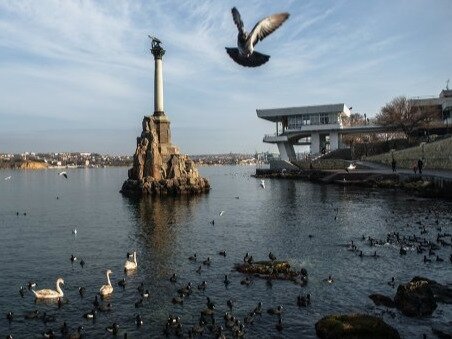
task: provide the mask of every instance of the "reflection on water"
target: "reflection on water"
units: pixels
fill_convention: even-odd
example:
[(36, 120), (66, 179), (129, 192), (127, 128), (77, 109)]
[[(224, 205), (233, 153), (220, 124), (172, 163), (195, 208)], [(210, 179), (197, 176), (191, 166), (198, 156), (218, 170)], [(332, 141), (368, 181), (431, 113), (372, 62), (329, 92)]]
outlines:
[[(213, 189), (208, 195), (189, 197), (138, 200), (122, 197), (118, 192), (127, 169), (68, 170), (69, 180), (61, 180), (55, 171), (13, 172), (13, 180), (0, 184), (0, 256), (3, 260), (0, 278), (0, 312), (4, 314), (11, 310), (17, 317), (10, 325), (4, 317), (0, 322), (0, 335), (11, 333), (18, 337), (33, 337), (50, 328), (57, 330), (65, 320), (72, 331), (82, 324), (90, 338), (106, 335), (105, 327), (117, 322), (120, 326), (120, 336), (126, 332), (132, 337), (161, 337), (163, 324), (169, 314), (180, 315), (185, 331), (198, 321), (200, 311), (206, 307), (206, 296), (211, 297), (216, 304), (218, 322), (222, 323), (222, 315), (228, 310), (226, 299), (235, 300), (234, 315), (242, 319), (261, 300), (266, 308), (284, 305), (284, 337), (315, 337), (314, 324), (323, 315), (334, 312), (362, 312), (381, 315), (382, 309), (374, 306), (368, 297), (371, 292), (393, 295), (396, 291), (385, 283), (394, 275), (398, 283), (411, 279), (413, 275), (424, 275), (445, 283), (452, 275), (451, 265), (447, 262), (424, 265), (416, 252), (400, 258), (397, 247), (385, 246), (370, 247), (360, 241), (362, 235), (385, 239), (387, 233), (397, 231), (403, 234), (419, 234), (418, 221), (430, 228), (427, 237), (436, 237), (433, 221), (438, 217), (442, 232), (451, 233), (451, 203), (422, 199), (407, 200), (405, 194), (389, 191), (358, 190), (348, 187), (322, 186), (294, 180), (266, 180), (266, 189), (261, 189), (259, 180), (250, 177), (253, 167), (224, 167), (201, 168), (202, 175), (208, 177)], [(295, 303), (301, 287), (280, 280), (271, 287), (257, 278), (249, 288), (239, 285), (244, 276), (230, 270), (248, 251), (257, 260), (266, 259), (269, 251), (290, 262), (295, 268), (304, 267), (309, 271), (309, 283), (300, 292), (312, 294), (312, 306), (300, 309)], [(450, 306), (440, 305), (433, 316), (422, 320), (407, 318), (396, 313), (395, 318), (383, 314), (385, 321), (397, 327), (405, 337), (420, 337), (422, 333), (429, 333), (432, 324), (452, 317)], [(59, 275), (65, 279), (64, 292), (68, 302), (59, 309), (56, 304), (35, 303), (30, 291), (20, 298), (19, 287), (32, 279), (40, 286), (52, 286)], [(91, 310), (93, 298), (105, 281), (105, 269), (112, 269), (113, 294), (109, 300), (113, 308), (108, 312), (101, 312), (95, 322), (84, 320), (82, 314)], [(275, 318), (265, 314), (246, 328), (248, 337), (277, 337)], [(171, 301), (178, 288), (191, 282), (195, 287), (203, 281), (207, 282), (206, 292), (196, 290), (182, 305), (173, 305)], [(39, 320), (25, 320), (22, 315), (35, 309), (56, 316), (56, 322), (45, 324)], [(377, 251), (380, 258), (360, 258), (343, 247), (353, 239), (366, 254)], [(123, 270), (126, 254), (135, 250), (137, 254), (138, 270), (125, 274)], [(135, 308), (141, 297), (136, 289), (142, 282), (151, 295)], [(201, 261), (211, 256), (212, 264), (208, 267), (187, 259), (195, 252)], [(76, 261), (72, 266), (69, 259), (72, 254), (87, 262), (83, 269)], [(144, 326), (137, 329), (133, 321), (138, 312), (144, 319)], [(334, 284), (325, 284), (322, 280), (331, 274), (335, 279)], [(86, 288), (85, 298), (81, 298), (78, 292), (80, 285)], [(123, 290), (117, 282), (126, 277), (127, 286)], [(231, 284), (227, 287), (223, 283), (224, 274), (228, 274)], [(173, 273), (177, 274), (178, 282), (174, 284), (168, 280)], [(448, 249), (442, 249), (439, 256), (448, 257)], [(72, 234), (72, 228), (78, 228), (77, 237)], [(217, 254), (226, 249), (226, 258)], [(200, 264), (202, 269), (200, 274), (195, 272)]]

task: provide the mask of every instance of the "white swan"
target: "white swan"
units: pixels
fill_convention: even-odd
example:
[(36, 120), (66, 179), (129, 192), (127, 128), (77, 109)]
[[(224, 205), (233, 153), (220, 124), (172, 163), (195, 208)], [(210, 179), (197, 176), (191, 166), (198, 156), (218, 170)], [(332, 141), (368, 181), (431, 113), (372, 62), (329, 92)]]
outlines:
[(106, 272), (107, 280), (108, 284), (107, 285), (103, 285), (100, 289), (100, 295), (103, 297), (110, 295), (113, 293), (113, 287), (112, 287), (109, 275), (113, 273), (112, 272), (109, 268)]
[(137, 269), (137, 265), (136, 252), (133, 252), (133, 261), (127, 260), (126, 261), (124, 267), (124, 271), (133, 270)]
[(56, 292), (55, 290), (47, 289), (37, 290), (39, 291), (32, 290), (37, 300), (38, 299), (53, 299), (60, 298), (64, 296), (63, 292), (60, 287), (60, 283), (64, 285), (64, 281), (62, 278), (58, 278), (56, 282)]

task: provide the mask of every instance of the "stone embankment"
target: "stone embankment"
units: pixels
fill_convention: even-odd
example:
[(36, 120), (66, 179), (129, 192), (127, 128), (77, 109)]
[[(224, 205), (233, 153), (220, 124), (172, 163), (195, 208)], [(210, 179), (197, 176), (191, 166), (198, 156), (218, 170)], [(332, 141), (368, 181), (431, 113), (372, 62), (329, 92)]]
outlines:
[(332, 184), (344, 186), (348, 186), (389, 189), (403, 190), (409, 193), (425, 197), (452, 199), (452, 179), (436, 176), (394, 173), (385, 171), (366, 170), (345, 172), (345, 170), (317, 170), (319, 169), (304, 170), (278, 171), (267, 169), (256, 169), (255, 177), (258, 178), (304, 180), (322, 184)]
[(429, 143), (423, 143), (419, 146), (405, 149), (368, 157), (363, 157), (363, 160), (384, 164), (390, 166), (393, 158), (396, 160), (397, 166), (399, 168), (413, 169), (419, 159), (422, 159), (424, 164), (424, 169), (441, 170), (452, 170), (452, 137), (442, 140)]

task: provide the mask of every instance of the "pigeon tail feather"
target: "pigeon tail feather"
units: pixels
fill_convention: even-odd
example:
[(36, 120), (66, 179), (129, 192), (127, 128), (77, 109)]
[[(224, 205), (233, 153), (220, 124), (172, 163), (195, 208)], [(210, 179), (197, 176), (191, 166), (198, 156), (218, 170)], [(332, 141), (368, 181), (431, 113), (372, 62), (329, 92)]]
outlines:
[(256, 67), (260, 66), (264, 64), (269, 60), (270, 56), (255, 51), (250, 55), (252, 56), (247, 57), (243, 55), (239, 52), (238, 48), (230, 48), (226, 47), (226, 50), (230, 57), (237, 63), (243, 66), (248, 67)]

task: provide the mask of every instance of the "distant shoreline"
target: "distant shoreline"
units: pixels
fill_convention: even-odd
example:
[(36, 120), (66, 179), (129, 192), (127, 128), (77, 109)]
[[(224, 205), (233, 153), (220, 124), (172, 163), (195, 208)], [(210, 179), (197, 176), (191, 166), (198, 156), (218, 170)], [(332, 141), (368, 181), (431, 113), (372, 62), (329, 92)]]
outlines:
[[(115, 168), (124, 167), (128, 168), (132, 165), (114, 165), (92, 166), (78, 166), (74, 165), (62, 166), (48, 166), (47, 164), (40, 162), (34, 162), (30, 161), (28, 162), (22, 162), (21, 164), (13, 163), (0, 163), (0, 170), (52, 170), (77, 169), (88, 169), (111, 168)], [(194, 164), (198, 167), (206, 167), (229, 166), (238, 166), (242, 167), (247, 166), (257, 166), (257, 164), (208, 164), (204, 163), (202, 164)], [(41, 164), (43, 165), (36, 165)]]
[(92, 166), (80, 166), (76, 165), (60, 166), (49, 166), (46, 162), (30, 161), (18, 161), (14, 162), (0, 162), (0, 170), (6, 169), (11, 170), (32, 170), (61, 169), (59, 170), (66, 169), (93, 169), (97, 168), (118, 167), (130, 167), (130, 165), (114, 165)]

